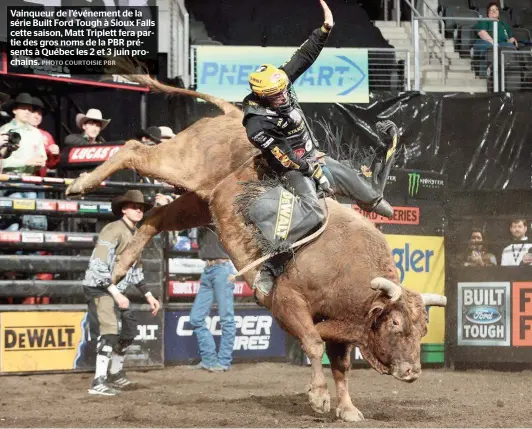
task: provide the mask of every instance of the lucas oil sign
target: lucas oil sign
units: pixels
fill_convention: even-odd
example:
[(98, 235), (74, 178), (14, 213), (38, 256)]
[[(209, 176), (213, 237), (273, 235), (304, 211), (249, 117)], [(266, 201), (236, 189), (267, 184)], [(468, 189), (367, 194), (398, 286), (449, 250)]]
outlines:
[[(236, 335), (233, 350), (233, 356), (246, 358), (267, 357), (281, 357), (285, 355), (285, 334), (281, 329), (268, 311), (258, 310), (235, 310)], [(189, 311), (184, 311), (166, 312), (165, 325), (165, 361), (176, 361), (199, 358), (197, 340), (189, 321)], [(206, 324), (218, 347), (222, 333), (219, 316), (214, 315), (206, 317)]]
[(510, 282), (459, 282), (458, 287), (458, 345), (483, 346), (510, 346)]

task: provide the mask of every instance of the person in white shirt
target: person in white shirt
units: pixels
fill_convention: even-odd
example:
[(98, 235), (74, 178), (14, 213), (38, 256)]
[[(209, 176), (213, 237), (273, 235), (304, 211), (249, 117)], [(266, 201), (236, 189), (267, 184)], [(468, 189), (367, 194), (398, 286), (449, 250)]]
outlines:
[(513, 219), (510, 225), (510, 230), (514, 243), (504, 248), (501, 258), (501, 266), (509, 266), (532, 265), (532, 254), (529, 252), (532, 247), (532, 243), (527, 243), (528, 239), (526, 235), (527, 231), (527, 222), (523, 219)]
[(19, 148), (13, 152), (9, 158), (2, 160), (3, 172), (7, 173), (31, 175), (38, 169), (46, 164), (47, 158), (45, 147), (45, 138), (38, 129), (30, 125), (29, 121), (34, 108), (33, 101), (33, 97), (27, 93), (21, 93), (14, 99), (12, 99), (2, 105), (2, 109), (14, 116), (12, 121), (0, 127), (0, 134), (4, 134), (10, 131), (19, 133), (21, 137)]

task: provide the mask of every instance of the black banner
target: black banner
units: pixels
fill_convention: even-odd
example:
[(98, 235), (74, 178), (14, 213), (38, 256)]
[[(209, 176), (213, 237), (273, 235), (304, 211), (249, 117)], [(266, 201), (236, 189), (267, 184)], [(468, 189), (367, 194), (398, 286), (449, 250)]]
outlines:
[[(395, 167), (413, 170), (433, 171), (447, 176), (449, 190), (487, 190), (530, 189), (532, 157), (529, 145), (532, 140), (532, 122), (529, 117), (532, 106), (532, 95), (528, 93), (471, 94), (407, 93), (397, 94), (382, 92), (373, 92), (371, 104), (302, 104), (303, 108), (322, 148), (335, 158), (344, 156), (356, 148), (360, 155), (379, 147), (375, 123), (383, 119), (392, 119), (400, 129), (400, 147)], [(203, 117), (218, 114), (219, 110), (205, 103), (196, 103), (193, 109), (189, 109), (189, 124)], [(328, 126), (335, 142), (328, 145), (323, 123)], [(426, 192), (420, 184), (419, 199)], [(388, 187), (384, 194), (390, 198)]]
[(448, 299), (446, 310), (446, 340), (449, 360), (453, 363), (501, 362), (508, 363), (528, 363), (532, 357), (532, 268), (526, 266), (522, 267), (484, 267), (480, 268), (468, 267), (451, 270), (446, 295)]
[[(163, 312), (159, 312), (158, 316), (154, 316), (148, 311), (142, 311), (134, 311), (134, 315), (137, 321), (137, 328), (138, 334), (133, 343), (128, 349), (125, 362), (125, 367), (137, 367), (158, 366), (163, 365), (163, 335), (162, 322)], [(97, 339), (90, 336), (88, 312), (83, 319), (82, 323), (83, 337), (78, 346), (78, 351), (73, 369), (91, 369), (95, 368), (96, 349)]]
[[(345, 153), (349, 147), (364, 151), (378, 146), (375, 124), (379, 119), (391, 119), (399, 126), (401, 135), (399, 152), (395, 167), (414, 170), (420, 169), (433, 171), (447, 176), (449, 190), (484, 190), (529, 189), (531, 185), (532, 153), (529, 148), (529, 143), (532, 139), (532, 131), (529, 113), (532, 109), (532, 97), (530, 93), (481, 94), (422, 94), (413, 93), (398, 95), (376, 93), (370, 105), (311, 104), (303, 106), (315, 129), (320, 142), (326, 142), (325, 134), (317, 121), (328, 123), (341, 141), (341, 148)], [(409, 191), (421, 198), (428, 193), (432, 193), (439, 185), (428, 177), (420, 178), (412, 177)], [(334, 148), (326, 147), (327, 151), (334, 152)]]

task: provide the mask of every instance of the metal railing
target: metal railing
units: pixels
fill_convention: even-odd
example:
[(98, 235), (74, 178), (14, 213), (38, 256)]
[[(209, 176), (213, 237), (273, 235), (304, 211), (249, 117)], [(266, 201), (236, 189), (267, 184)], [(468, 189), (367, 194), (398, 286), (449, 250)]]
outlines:
[(501, 91), (509, 91), (532, 90), (532, 51), (507, 51), (503, 50), (501, 53)]
[(392, 48), (372, 48), (368, 50), (368, 72), (369, 86), (370, 90), (411, 90), (411, 55), (409, 51), (405, 49), (401, 50)]
[[(472, 63), (468, 69), (463, 62), (457, 71), (464, 73), (471, 72), (471, 81), (481, 78), (489, 77), (493, 82), (493, 88), (494, 92), (499, 92), (499, 58), (498, 27), (493, 19), (456, 16), (452, 17), (415, 17), (413, 30), (414, 44), (414, 90), (420, 90), (421, 73), (421, 59), (422, 47), (420, 41), (421, 37), (419, 23), (426, 21), (454, 21), (455, 25), (454, 32), (454, 52), (445, 51), (444, 25), (442, 31), (443, 48), (440, 52), (441, 76), (441, 84), (447, 84), (453, 60), (466, 59), (471, 59)], [(493, 49), (480, 45), (478, 36), (472, 26), (480, 21), (488, 21), (493, 22)], [(435, 57), (435, 52), (431, 51), (430, 46), (425, 44), (425, 52), (431, 57)], [(467, 90), (467, 79), (461, 78), (461, 85)], [(485, 89), (483, 84), (477, 87)]]
[(171, 78), (178, 76), (182, 78), (185, 88), (190, 87), (189, 50), (190, 50), (189, 43), (190, 34), (189, 25), (189, 15), (184, 4), (184, 0), (170, 0), (169, 4), (170, 8), (170, 33), (169, 68), (169, 73)]

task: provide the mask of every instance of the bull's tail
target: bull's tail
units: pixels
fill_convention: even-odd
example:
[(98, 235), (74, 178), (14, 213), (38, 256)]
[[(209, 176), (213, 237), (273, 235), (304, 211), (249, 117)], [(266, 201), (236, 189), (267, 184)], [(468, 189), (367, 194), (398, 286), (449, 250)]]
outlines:
[(130, 61), (126, 60), (118, 60), (116, 67), (123, 78), (149, 87), (151, 91), (170, 94), (186, 95), (205, 100), (213, 104), (223, 111), (226, 114), (237, 112), (241, 114), (241, 110), (232, 104), (220, 98), (210, 95), (195, 91), (182, 88), (179, 88), (164, 84), (147, 74), (136, 74), (139, 66), (142, 68), (141, 64), (134, 64)]

